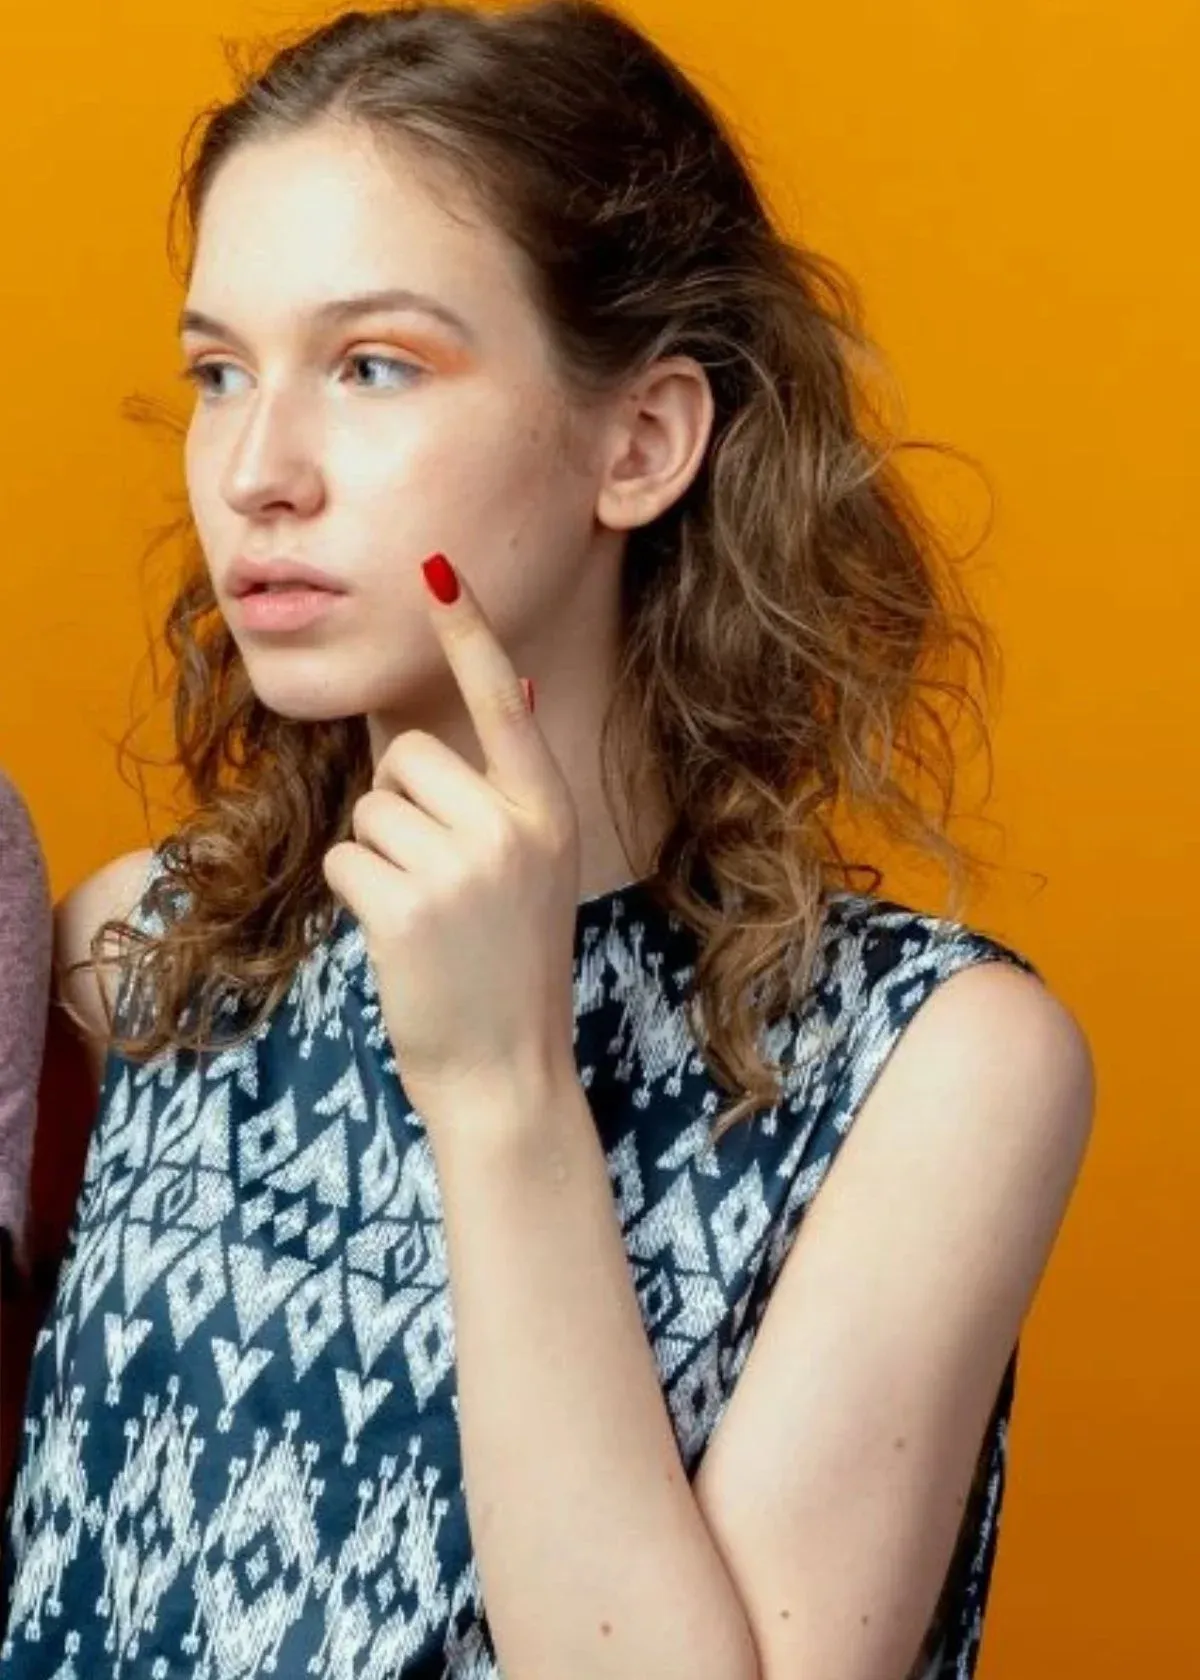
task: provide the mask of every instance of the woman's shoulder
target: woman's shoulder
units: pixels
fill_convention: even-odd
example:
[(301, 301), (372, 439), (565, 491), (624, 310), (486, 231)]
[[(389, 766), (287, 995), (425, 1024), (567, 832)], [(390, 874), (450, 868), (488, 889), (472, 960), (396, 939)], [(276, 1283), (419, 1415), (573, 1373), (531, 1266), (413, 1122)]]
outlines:
[(954, 971), (965, 964), (984, 962), (1006, 962), (1036, 976), (1038, 972), (1030, 958), (997, 933), (977, 924), (934, 911), (924, 910), (886, 897), (845, 891), (826, 895), (822, 950), (828, 965), (856, 975), (863, 985), (889, 977), (903, 979), (917, 973)]
[(93, 934), (105, 920), (119, 916), (123, 918), (131, 914), (139, 903), (159, 855), (153, 848), (141, 848), (117, 856), (86, 876), (64, 895), (56, 908), (56, 918), (64, 929), (78, 937), (89, 923)]
[(88, 970), (69, 972), (75, 964), (88, 962), (94, 937), (106, 920), (130, 918), (136, 912), (158, 856), (153, 848), (143, 848), (117, 856), (84, 878), (61, 899), (54, 911), (55, 966), (60, 975), (61, 992), (99, 1034), (107, 1028), (95, 974)]
[(838, 1105), (848, 1121), (903, 1034), (930, 997), (955, 975), (969, 969), (1002, 969), (1026, 976), (1025, 984), (1044, 990), (1040, 975), (1029, 958), (995, 934), (969, 922), (884, 897), (846, 891), (827, 894), (809, 1005), (823, 1024), (834, 1064), (830, 1071)]
[[(829, 897), (820, 963), (814, 989), (827, 1018), (840, 1021), (832, 1085), (835, 1126), (847, 1129), (881, 1072), (921, 1016), (921, 1053), (942, 1060), (949, 1054), (976, 1062), (980, 1070), (1000, 1056), (1018, 1063), (1027, 1058), (1039, 1077), (1052, 1067), (1081, 1068), (1088, 1059), (1086, 1040), (1072, 1014), (1050, 989), (1030, 958), (996, 933), (955, 918), (868, 895), (845, 893)], [(971, 978), (948, 985), (952, 978), (969, 973)]]

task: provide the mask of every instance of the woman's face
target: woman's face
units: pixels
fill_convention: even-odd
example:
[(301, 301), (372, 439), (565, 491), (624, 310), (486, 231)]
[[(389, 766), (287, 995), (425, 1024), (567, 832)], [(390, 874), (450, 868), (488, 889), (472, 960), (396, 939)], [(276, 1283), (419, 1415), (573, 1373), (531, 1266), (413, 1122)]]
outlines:
[[(434, 715), (447, 705), (449, 677), (427, 620), (419, 562), (440, 550), (468, 577), (514, 658), (536, 671), (538, 643), (554, 641), (556, 625), (617, 596), (616, 561), (595, 516), (600, 412), (569, 405), (513, 248), (459, 198), (450, 205), (428, 169), (410, 167), (361, 128), (329, 122), (293, 135), (248, 143), (224, 161), (205, 200), (183, 327), (185, 361), (199, 389), (186, 447), (188, 495), (216, 594), (260, 700), (281, 714), (310, 719), (366, 714)], [(273, 560), (316, 567), (340, 586), (305, 623), (303, 603), (236, 598), (236, 567)], [(301, 622), (271, 627), (264, 616), (298, 608)]]

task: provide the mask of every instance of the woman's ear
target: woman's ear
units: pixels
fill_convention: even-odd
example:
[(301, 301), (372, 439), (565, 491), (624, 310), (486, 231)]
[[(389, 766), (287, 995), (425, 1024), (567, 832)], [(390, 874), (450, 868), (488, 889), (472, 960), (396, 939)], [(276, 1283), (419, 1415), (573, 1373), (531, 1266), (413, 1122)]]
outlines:
[(702, 367), (693, 358), (683, 357), (664, 358), (651, 366), (623, 394), (611, 428), (607, 462), (597, 496), (597, 520), (608, 529), (624, 531), (647, 525), (671, 507), (689, 488), (701, 465), (712, 430), (714, 406), (710, 383)]

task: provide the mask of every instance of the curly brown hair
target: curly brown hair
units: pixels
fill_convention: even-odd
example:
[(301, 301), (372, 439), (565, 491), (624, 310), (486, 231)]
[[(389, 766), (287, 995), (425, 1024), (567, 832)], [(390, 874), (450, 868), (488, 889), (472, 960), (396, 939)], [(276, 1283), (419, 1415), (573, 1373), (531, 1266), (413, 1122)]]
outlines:
[[(880, 869), (845, 859), (834, 818), (865, 819), (944, 864), (958, 893), (978, 862), (947, 834), (957, 777), (955, 728), (965, 712), (988, 740), (974, 678), (987, 688), (997, 651), (946, 549), (897, 468), (898, 446), (868, 398), (875, 361), (853, 287), (833, 264), (785, 236), (768, 210), (736, 141), (693, 83), (630, 23), (592, 0), (551, 0), (498, 14), (450, 4), (348, 13), (242, 67), (236, 97), (203, 113), (188, 138), (176, 206), (190, 251), (213, 176), (242, 143), (337, 116), (365, 124), (456, 168), (522, 256), (570, 390), (604, 391), (666, 355), (694, 356), (710, 380), (716, 412), (707, 455), (691, 488), (667, 514), (629, 537), (623, 564), (620, 666), (600, 740), (607, 798), (652, 765), (667, 796), (669, 821), (646, 884), (698, 937), (691, 1000), (697, 1042), (717, 1083), (734, 1098), (717, 1131), (779, 1098), (779, 1070), (760, 1053), (760, 1030), (799, 1000), (812, 980), (825, 896), (836, 881), (878, 887)], [(255, 696), (188, 526), (189, 563), (164, 627), (173, 670), (175, 753), (193, 808), (173, 833), (146, 908), (175, 910), (159, 934), (111, 920), (96, 933), (91, 961), (120, 964), (146, 982), (137, 1032), (109, 1009), (110, 1044), (127, 1057), (147, 1058), (170, 1047), (206, 1051), (232, 995), (250, 1010), (233, 1043), (260, 1027), (337, 911), (320, 866), (326, 849), (351, 834), (351, 810), (373, 774), (364, 718), (304, 723), (273, 714)], [(937, 793), (933, 811), (919, 793), (923, 780)]]

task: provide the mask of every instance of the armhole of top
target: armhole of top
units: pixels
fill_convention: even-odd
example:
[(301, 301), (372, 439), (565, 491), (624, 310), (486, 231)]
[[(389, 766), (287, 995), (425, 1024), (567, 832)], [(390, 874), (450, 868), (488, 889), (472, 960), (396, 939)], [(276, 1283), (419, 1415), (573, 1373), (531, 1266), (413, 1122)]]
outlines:
[[(164, 847), (160, 846), (154, 849), (144, 875), (138, 895), (133, 906), (124, 919), (128, 925), (139, 931), (155, 935), (163, 932), (165, 924), (161, 915), (149, 909), (146, 902), (151, 886), (165, 872)], [(130, 1013), (137, 977), (136, 964), (132, 964), (122, 975), (113, 1007), (114, 1030), (120, 1034), (132, 1022)], [(112, 1055), (111, 1049), (106, 1062), (105, 1077), (101, 1085), (107, 1083), (108, 1066)]]
[[(959, 972), (988, 963), (1007, 963), (1042, 981), (1041, 973), (1027, 957), (996, 939), (960, 924), (915, 912), (893, 911), (878, 928), (868, 928), (854, 969), (858, 984), (844, 1002), (855, 1018), (847, 1037), (845, 1063), (833, 1093), (833, 1123), (840, 1134), (847, 1132), (909, 1024), (938, 987)], [(869, 970), (869, 951), (885, 939), (894, 939), (899, 949), (897, 959), (872, 976)]]
[[(106, 1046), (94, 1100), (91, 1104), (90, 1127), (78, 1166), (78, 1182), (71, 1196), (74, 1211), (61, 1227), (53, 1219), (48, 1227), (50, 1245), (35, 1255), (35, 1266), (48, 1265), (47, 1281), (70, 1264), (76, 1252), (85, 1203), (95, 1182), (102, 1146), (105, 1113), (118, 1082), (123, 1062), (111, 1041), (114, 1034), (120, 1036), (127, 1022), (129, 1000), (135, 976), (135, 965), (131, 965), (120, 974), (112, 1007), (112, 1029)], [(147, 909), (145, 902), (151, 884), (163, 872), (162, 847), (153, 850), (133, 906), (119, 919), (138, 930), (155, 931), (157, 919)]]
[[(972, 967), (1000, 963), (1017, 968), (1044, 983), (1044, 977), (1029, 958), (991, 936), (961, 924), (890, 905), (877, 925), (867, 927), (852, 961), (850, 995), (843, 998), (852, 1015), (842, 1070), (834, 1081), (831, 1096), (833, 1130), (844, 1138), (904, 1033), (927, 1000), (946, 980)], [(977, 1625), (988, 1593), (1007, 1459), (1007, 1428), (1015, 1396), (1020, 1352), (1019, 1336), (1011, 1349), (979, 1447), (973, 1481), (927, 1639), (949, 1639), (959, 1655), (978, 1646)], [(869, 962), (883, 941), (895, 940), (898, 957), (872, 974)], [(941, 1658), (932, 1666), (914, 1671), (926, 1680), (942, 1672)], [(828, 1169), (836, 1144), (823, 1163)]]

